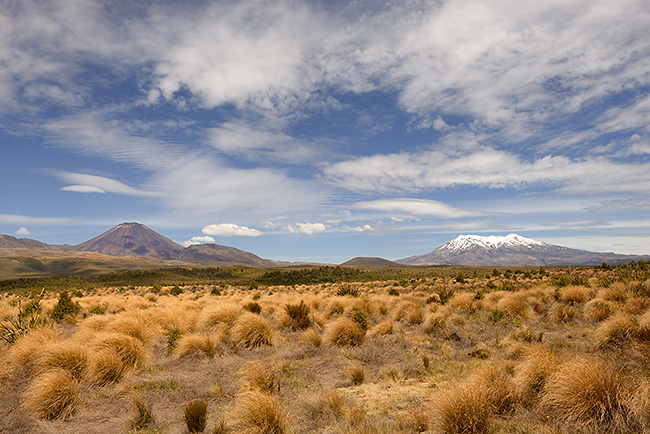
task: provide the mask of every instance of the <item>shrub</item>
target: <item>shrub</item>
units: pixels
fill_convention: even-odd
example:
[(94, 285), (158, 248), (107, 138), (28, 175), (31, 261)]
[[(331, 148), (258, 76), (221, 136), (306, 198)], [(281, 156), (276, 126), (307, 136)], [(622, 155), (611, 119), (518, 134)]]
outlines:
[(59, 299), (52, 312), (51, 317), (56, 320), (63, 320), (65, 317), (77, 315), (81, 309), (81, 307), (78, 302), (73, 302), (68, 291), (62, 291), (59, 295)]
[(622, 374), (611, 364), (600, 358), (589, 356), (579, 356), (561, 365), (548, 379), (541, 400), (542, 407), (569, 421), (581, 424), (604, 427), (612, 427), (620, 423), (627, 416), (626, 401), (628, 396), (626, 388), (626, 381)]
[(104, 315), (105, 313), (105, 309), (100, 305), (95, 305), (89, 309), (88, 312), (89, 315)]
[(169, 330), (167, 338), (167, 353), (170, 354), (173, 352), (177, 345), (179, 339), (183, 336), (184, 332), (179, 328), (174, 328), (170, 330)]
[(216, 296), (220, 296), (221, 295), (221, 291), (220, 290), (217, 286), (213, 286), (211, 290), (210, 295)]
[(79, 388), (79, 382), (67, 371), (61, 369), (57, 369), (46, 373), (36, 378), (26, 392), (26, 398), (25, 405), (32, 410), (40, 417), (45, 419), (66, 418), (70, 416), (75, 410), (78, 402)]
[(233, 340), (236, 345), (251, 348), (258, 347), (264, 345), (271, 345), (273, 338), (273, 329), (269, 321), (262, 317), (251, 313), (244, 313), (236, 321), (231, 331), (231, 335)]
[(446, 287), (440, 287), (435, 291), (438, 296), (439, 303), (444, 305), (445, 304), (450, 300), (452, 299), (455, 293), (454, 289)]
[(351, 285), (347, 284), (341, 284), (341, 288), (337, 291), (336, 295), (339, 296), (347, 296), (358, 297), (359, 294), (357, 289), (353, 288)]
[(190, 433), (200, 433), (205, 430), (207, 423), (207, 403), (202, 400), (193, 400), (187, 404), (184, 410), (184, 418), (187, 428)]
[(325, 342), (333, 346), (358, 346), (363, 343), (365, 336), (365, 331), (355, 322), (347, 318), (340, 318), (328, 324), (324, 334)]
[(302, 299), (299, 304), (285, 304), (285, 311), (289, 318), (289, 326), (294, 330), (302, 329), (303, 330), (307, 328), (311, 325), (310, 312), (309, 306), (305, 304)]
[(162, 288), (161, 287), (159, 284), (154, 284), (151, 289), (151, 292), (155, 294), (159, 294), (160, 293)]
[(177, 296), (179, 295), (184, 291), (177, 285), (173, 287), (169, 292), (170, 295)]
[(284, 434), (288, 432), (287, 415), (276, 398), (270, 395), (255, 391), (251, 391), (243, 394), (238, 397), (235, 412), (235, 416), (243, 428), (242, 432), (246, 434)]
[(399, 296), (400, 294), (398, 290), (394, 288), (392, 288), (388, 291), (388, 295), (393, 296)]
[(154, 419), (151, 407), (150, 405), (146, 405), (140, 398), (134, 396), (132, 399), (134, 406), (133, 412), (133, 416), (130, 422), (131, 428), (135, 430), (140, 430), (144, 429), (148, 427), (154, 423)]
[(367, 313), (363, 310), (357, 307), (355, 307), (352, 312), (351, 319), (353, 321), (357, 324), (362, 328), (364, 332), (368, 330), (368, 318)]
[(248, 302), (250, 303), (246, 303), (243, 307), (243, 309), (249, 312), (256, 314), (260, 314), (262, 310), (262, 306), (258, 303), (254, 302)]

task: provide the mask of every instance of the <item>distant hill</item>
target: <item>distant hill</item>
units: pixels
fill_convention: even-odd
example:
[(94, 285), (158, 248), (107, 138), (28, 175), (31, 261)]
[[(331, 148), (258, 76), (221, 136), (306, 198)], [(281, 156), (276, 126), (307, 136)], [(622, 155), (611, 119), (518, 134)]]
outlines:
[(184, 248), (142, 224), (136, 223), (123, 223), (85, 242), (75, 246), (75, 250), (93, 252), (114, 256), (150, 256), (156, 258), (167, 260), (174, 260)]
[(24, 248), (29, 249), (58, 250), (71, 250), (75, 248), (67, 245), (52, 245), (41, 242), (36, 240), (25, 238), (17, 238), (12, 236), (0, 234), (0, 249), (20, 249)]
[(403, 266), (395, 262), (390, 261), (386, 259), (378, 257), (356, 257), (341, 264), (341, 266), (360, 267), (398, 267)]
[(232, 247), (215, 244), (191, 245), (183, 250), (174, 258), (185, 262), (198, 263), (205, 266), (217, 266), (225, 264), (244, 264), (259, 267), (274, 267), (282, 264), (275, 261), (261, 258), (255, 254), (237, 249)]
[(506, 236), (491, 236), (461, 235), (427, 254), (413, 256), (395, 261), (400, 264), (411, 265), (464, 265), (487, 266), (520, 266), (529, 265), (533, 266), (556, 265), (598, 265), (604, 262), (611, 264), (625, 263), (635, 260), (650, 260), (650, 256), (624, 255), (586, 251), (546, 243), (514, 234), (510, 234)]

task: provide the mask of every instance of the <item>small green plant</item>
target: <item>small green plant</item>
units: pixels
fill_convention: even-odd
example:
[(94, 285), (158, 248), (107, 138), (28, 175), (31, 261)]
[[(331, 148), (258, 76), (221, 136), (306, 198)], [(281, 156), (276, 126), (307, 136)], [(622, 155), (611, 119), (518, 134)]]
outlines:
[(100, 305), (95, 305), (91, 307), (88, 312), (89, 315), (104, 315), (105, 313), (105, 308)]
[(177, 285), (173, 287), (169, 292), (170, 295), (177, 296), (183, 292), (183, 290)]
[(351, 286), (352, 285), (342, 283), (340, 288), (335, 295), (340, 296), (347, 296), (358, 297), (359, 294), (357, 290)]
[(352, 314), (351, 319), (361, 327), (364, 331), (368, 331), (368, 318), (367, 313), (363, 310), (357, 307), (355, 307)]
[(257, 293), (253, 295), (252, 298), (255, 301), (260, 299), (261, 297), (262, 296), (258, 293)]
[(389, 295), (394, 296), (399, 296), (400, 294), (398, 290), (394, 288), (391, 288), (388, 292)]
[(492, 323), (495, 323), (503, 319), (505, 315), (503, 311), (496, 309), (494, 309), (490, 312), (489, 319)]
[(309, 306), (305, 304), (302, 299), (299, 304), (285, 304), (285, 311), (290, 319), (289, 325), (292, 329), (296, 330), (301, 329), (303, 330), (307, 328), (311, 325), (310, 310)]
[(154, 284), (151, 289), (151, 292), (155, 294), (159, 294), (161, 291), (161, 286), (157, 284)]
[(179, 340), (183, 335), (183, 331), (178, 328), (174, 328), (169, 331), (167, 339), (167, 351), (170, 355), (173, 352), (176, 347)]
[(73, 302), (68, 291), (62, 291), (59, 295), (59, 299), (52, 312), (51, 317), (56, 320), (63, 320), (65, 317), (77, 315), (81, 309), (81, 307), (78, 302)]
[(141, 399), (137, 397), (133, 397), (132, 399), (134, 406), (134, 413), (130, 423), (131, 428), (135, 430), (140, 430), (144, 429), (148, 427), (154, 423), (154, 418), (151, 407), (150, 405), (146, 405)]
[(205, 401), (197, 399), (188, 403), (184, 410), (184, 418), (187, 428), (190, 433), (200, 433), (205, 430), (207, 423), (207, 404)]
[(465, 277), (463, 273), (460, 273), (455, 276), (455, 278), (456, 282), (461, 283), (465, 283)]
[(455, 292), (452, 288), (444, 287), (440, 287), (442, 288), (439, 288), (435, 291), (439, 298), (439, 303), (444, 305), (445, 304), (454, 296)]
[(221, 295), (221, 291), (220, 290), (217, 286), (213, 286), (211, 291), (210, 294), (214, 296), (219, 296)]
[(246, 303), (243, 307), (243, 309), (255, 314), (260, 314), (262, 310), (262, 306), (258, 303), (254, 302), (248, 302), (250, 303)]

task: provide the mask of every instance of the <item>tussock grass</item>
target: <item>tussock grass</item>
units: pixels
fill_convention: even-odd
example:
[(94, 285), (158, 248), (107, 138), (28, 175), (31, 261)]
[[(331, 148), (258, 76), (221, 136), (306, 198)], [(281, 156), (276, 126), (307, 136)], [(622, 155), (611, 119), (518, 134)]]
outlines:
[(362, 345), (365, 338), (365, 331), (355, 322), (347, 318), (340, 318), (328, 324), (324, 334), (325, 343), (331, 346), (357, 346)]
[(135, 396), (131, 398), (134, 406), (133, 409), (133, 415), (130, 422), (130, 427), (136, 431), (144, 429), (148, 427), (154, 423), (154, 416), (150, 405), (148, 405), (142, 401), (139, 397)]
[(611, 316), (614, 311), (615, 307), (612, 303), (606, 300), (598, 298), (594, 298), (588, 302), (585, 306), (585, 312), (587, 316), (597, 321), (601, 321), (605, 320)]
[(25, 402), (25, 406), (31, 410), (39, 417), (44, 419), (67, 418), (73, 414), (78, 404), (79, 392), (79, 381), (74, 378), (70, 373), (62, 369), (56, 369), (43, 374), (37, 377), (32, 383), (25, 393), (26, 398)]
[(625, 426), (629, 411), (628, 404), (630, 395), (629, 384), (624, 375), (610, 362), (598, 357), (585, 355), (576, 357), (562, 364), (558, 368), (547, 380), (541, 400), (542, 407), (562, 420), (573, 422), (579, 425), (584, 425), (613, 430), (618, 427)]
[(301, 334), (300, 339), (301, 342), (315, 347), (320, 347), (322, 342), (321, 335), (315, 329), (311, 328), (306, 330)]
[(474, 384), (470, 382), (458, 382), (447, 386), (439, 391), (435, 396), (433, 406), (435, 414), (435, 425), (438, 432), (448, 434), (484, 434), (489, 432), (492, 422), (492, 405), (490, 401), (490, 395), (482, 388), (476, 389)]
[(207, 403), (202, 400), (194, 400), (189, 402), (184, 409), (184, 420), (187, 428), (190, 433), (200, 433), (204, 431), (207, 425)]
[(47, 344), (37, 354), (34, 362), (36, 370), (40, 372), (46, 372), (53, 369), (62, 369), (70, 373), (74, 378), (79, 379), (83, 378), (87, 369), (88, 359), (88, 351), (86, 346), (78, 342), (70, 341), (60, 341)]
[(591, 292), (589, 288), (582, 286), (567, 286), (559, 289), (559, 294), (558, 301), (572, 305), (586, 302), (590, 298)]
[(514, 383), (519, 400), (525, 402), (529, 402), (537, 397), (541, 393), (548, 378), (558, 368), (558, 362), (554, 354), (546, 347), (542, 345), (537, 345), (528, 349), (528, 353), (524, 360), (515, 367), (514, 372)]
[(354, 363), (347, 368), (347, 374), (354, 385), (358, 385), (362, 384), (365, 380), (365, 370), (364, 366), (360, 363)]
[(623, 314), (618, 314), (601, 323), (594, 333), (597, 344), (601, 347), (619, 347), (633, 340), (638, 334), (638, 326), (631, 321), (628, 317)]
[(87, 372), (87, 376), (90, 382), (98, 386), (104, 386), (119, 381), (127, 369), (122, 359), (115, 349), (105, 348), (92, 354), (89, 360)]
[(113, 350), (120, 358), (126, 369), (133, 369), (144, 364), (146, 357), (145, 348), (141, 341), (133, 337), (116, 333), (105, 333), (97, 336), (97, 340), (94, 345), (98, 350), (107, 349)]
[(195, 355), (203, 355), (212, 358), (220, 352), (220, 344), (223, 338), (219, 335), (215, 333), (207, 333), (196, 333), (186, 334), (180, 337), (176, 342), (172, 353), (176, 358), (180, 358)]
[(272, 345), (274, 337), (274, 331), (269, 321), (261, 316), (247, 312), (244, 312), (237, 320), (233, 326), (231, 332), (231, 337), (235, 345), (249, 348), (253, 348), (265, 345)]
[(266, 367), (258, 363), (249, 363), (246, 368), (246, 376), (249, 381), (243, 385), (248, 390), (253, 391), (257, 391), (268, 394), (277, 394), (280, 390), (280, 379), (277, 371), (271, 367)]
[(238, 306), (234, 304), (225, 304), (206, 308), (198, 315), (197, 323), (197, 328), (200, 330), (210, 329), (220, 324), (224, 324), (229, 327), (233, 326), (238, 317), (242, 313), (242, 309)]
[(38, 355), (45, 345), (62, 340), (62, 334), (56, 329), (48, 327), (31, 330), (28, 334), (21, 336), (14, 345), (9, 348), (5, 361), (13, 370), (24, 368), (30, 372), (36, 372), (38, 365)]
[(374, 334), (384, 336), (392, 333), (394, 328), (394, 323), (392, 319), (386, 319), (377, 324), (369, 330), (369, 334)]
[(278, 399), (270, 395), (256, 391), (251, 391), (241, 394), (237, 399), (237, 403), (234, 411), (235, 417), (241, 426), (241, 433), (248, 434), (284, 434), (289, 433), (289, 427), (287, 414), (281, 405)]

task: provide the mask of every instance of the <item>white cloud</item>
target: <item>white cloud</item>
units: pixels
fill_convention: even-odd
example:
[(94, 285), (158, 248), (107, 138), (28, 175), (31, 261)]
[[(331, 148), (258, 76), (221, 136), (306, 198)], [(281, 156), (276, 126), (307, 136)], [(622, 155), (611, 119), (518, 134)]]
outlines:
[(190, 239), (190, 240), (182, 242), (180, 244), (186, 247), (194, 245), (197, 245), (209, 243), (215, 243), (215, 239), (209, 236), (195, 236)]
[(72, 218), (62, 217), (37, 217), (20, 215), (10, 214), (0, 214), (0, 223), (20, 225), (40, 226), (61, 225), (66, 225), (76, 222)]
[(25, 227), (20, 227), (15, 233), (16, 235), (23, 236), (30, 235), (30, 231)]
[(405, 214), (411, 216), (431, 217), (448, 219), (482, 215), (484, 213), (463, 210), (438, 201), (417, 199), (400, 198), (394, 199), (381, 199), (372, 201), (360, 202), (350, 205), (350, 208), (364, 210), (373, 210), (382, 211), (390, 213)]
[(289, 232), (296, 233), (303, 233), (309, 235), (325, 231), (328, 228), (322, 223), (296, 223), (292, 225), (287, 225), (286, 228)]
[(61, 188), (62, 191), (68, 191), (82, 193), (98, 193), (102, 194), (107, 193), (102, 189), (94, 186), (82, 185), (69, 185), (71, 186), (66, 186)]
[[(258, 230), (234, 224), (223, 223), (221, 224), (214, 224), (206, 226), (202, 229), (203, 234), (218, 236), (241, 236), (256, 237), (263, 234)], [(209, 236), (204, 238), (210, 238)]]
[(560, 192), (567, 194), (589, 194), (607, 192), (646, 192), (650, 190), (650, 163), (628, 163), (616, 162), (603, 158), (572, 159), (562, 156), (549, 155), (529, 162), (516, 154), (487, 147), (481, 147), (468, 152), (450, 150), (378, 155), (353, 159), (333, 164), (324, 169), (325, 178), (334, 185), (357, 191), (385, 192), (441, 189), (458, 186), (472, 186), (492, 188), (521, 187), (532, 185), (547, 185), (556, 186)]
[(51, 173), (58, 178), (65, 181), (77, 184), (64, 187), (61, 190), (83, 193), (106, 193), (106, 192), (133, 196), (152, 197), (157, 197), (161, 195), (155, 192), (142, 190), (129, 186), (119, 181), (109, 178), (101, 176), (68, 172), (60, 171), (52, 171)]

